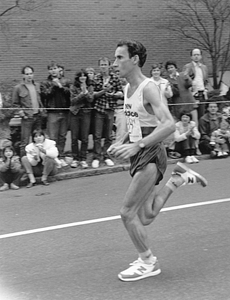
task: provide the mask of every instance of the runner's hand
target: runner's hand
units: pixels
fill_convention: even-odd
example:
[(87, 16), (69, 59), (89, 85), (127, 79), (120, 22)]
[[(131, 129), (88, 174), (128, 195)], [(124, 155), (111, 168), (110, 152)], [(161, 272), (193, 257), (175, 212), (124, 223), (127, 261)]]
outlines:
[(135, 155), (140, 149), (138, 145), (139, 144), (132, 143), (134, 144), (124, 144), (116, 146), (111, 149), (109, 147), (110, 151), (109, 154), (115, 156), (116, 158), (123, 159), (127, 159)]

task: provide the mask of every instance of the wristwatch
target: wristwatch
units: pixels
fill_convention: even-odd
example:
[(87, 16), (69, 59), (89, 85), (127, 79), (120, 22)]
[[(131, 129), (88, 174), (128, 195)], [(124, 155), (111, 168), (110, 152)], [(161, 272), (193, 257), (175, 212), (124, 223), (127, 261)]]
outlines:
[(141, 143), (140, 141), (139, 146), (141, 149), (145, 148), (145, 145), (142, 141)]

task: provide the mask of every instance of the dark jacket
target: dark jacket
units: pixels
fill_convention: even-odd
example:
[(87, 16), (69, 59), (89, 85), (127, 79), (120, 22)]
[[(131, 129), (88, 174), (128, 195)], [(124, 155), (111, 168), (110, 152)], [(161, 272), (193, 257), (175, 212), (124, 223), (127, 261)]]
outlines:
[[(29, 118), (33, 118), (33, 114), (32, 103), (31, 97), (28, 89), (25, 83), (26, 82), (21, 82), (21, 83), (15, 86), (13, 90), (12, 103), (13, 101), (13, 107), (18, 108), (18, 112), (19, 111), (24, 108), (27, 108), (23, 111), (25, 116)], [(41, 107), (42, 109), (43, 105), (40, 97), (40, 86), (38, 83), (34, 82), (32, 83), (34, 84), (37, 94), (37, 100), (40, 108)]]
[[(195, 73), (195, 69), (194, 64), (195, 63), (191, 62), (187, 64), (183, 67), (183, 71), (187, 73), (193, 81), (193, 78), (194, 80), (196, 74)], [(204, 85), (205, 87), (207, 86), (209, 82), (208, 81), (208, 70), (207, 66), (201, 63), (200, 62), (200, 66), (203, 74)]]
[[(41, 93), (42, 101), (45, 107), (48, 108), (47, 112), (68, 112), (67, 107), (69, 110), (70, 104), (70, 80), (63, 78), (63, 77), (59, 79), (61, 83), (62, 87), (61, 88), (54, 82), (53, 81), (51, 76), (49, 76), (46, 81), (42, 82), (41, 85)], [(53, 110), (49, 108), (58, 108), (58, 110)]]
[(198, 128), (201, 135), (200, 141), (205, 140), (210, 141), (211, 136), (212, 132), (218, 129), (219, 128), (222, 117), (221, 113), (217, 113), (216, 117), (212, 118), (210, 114), (209, 113), (205, 113), (199, 120), (199, 126)]
[(88, 88), (87, 86), (88, 92), (89, 93), (83, 94), (81, 88), (76, 87), (75, 85), (71, 85), (70, 92), (71, 96), (70, 97), (71, 107), (70, 105), (70, 110), (75, 116), (80, 110), (85, 109), (84, 112), (91, 112), (92, 108), (93, 101), (94, 101), (93, 87), (91, 84)]

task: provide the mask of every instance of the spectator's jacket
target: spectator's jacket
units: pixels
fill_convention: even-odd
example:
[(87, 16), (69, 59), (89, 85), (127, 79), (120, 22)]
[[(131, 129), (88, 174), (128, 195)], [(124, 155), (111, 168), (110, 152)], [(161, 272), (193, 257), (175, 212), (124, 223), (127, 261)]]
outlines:
[(11, 159), (10, 164), (8, 165), (5, 160), (1, 159), (0, 160), (0, 172), (5, 172), (10, 170), (13, 174), (14, 173), (18, 172), (21, 168), (21, 164), (18, 156), (13, 156)]
[[(98, 112), (104, 113), (106, 109), (115, 110), (117, 106), (117, 102), (118, 98), (115, 98), (107, 94), (103, 94), (103, 95), (95, 99), (95, 108)], [(113, 73), (109, 73), (110, 77), (108, 84), (112, 86), (111, 91), (110, 89), (109, 93), (113, 93), (122, 92), (123, 94), (123, 89), (121, 83), (121, 82), (117, 75)], [(95, 76), (95, 84), (94, 91), (97, 92), (103, 90), (103, 77), (101, 73), (100, 73)]]
[(92, 85), (91, 85), (88, 87), (87, 88), (88, 91), (85, 95), (82, 91), (81, 88), (74, 86), (76, 85), (71, 85), (70, 92), (71, 96), (70, 97), (71, 106), (70, 104), (70, 111), (75, 115), (77, 115), (80, 110), (84, 112), (91, 112), (92, 108), (92, 104), (94, 100), (94, 96), (93, 91), (94, 90)]
[[(43, 162), (46, 156), (54, 159), (58, 157), (58, 150), (56, 146), (56, 142), (52, 140), (48, 139), (45, 139), (42, 145), (44, 146), (42, 147), (46, 150), (46, 154), (45, 154), (39, 150), (35, 143), (31, 143), (29, 144), (25, 147), (26, 153), (26, 155), (29, 161), (32, 166), (36, 166), (42, 159)], [(36, 160), (34, 156), (38, 156)]]
[[(195, 73), (195, 67), (193, 62), (191, 62), (187, 64), (183, 67), (183, 72), (185, 72), (192, 80), (194, 79), (196, 74)], [(207, 66), (201, 63), (199, 63), (200, 67), (202, 71), (204, 84), (205, 88), (207, 86), (209, 82), (208, 81), (208, 70)]]
[(211, 135), (213, 131), (217, 130), (220, 126), (220, 124), (222, 117), (221, 113), (217, 113), (216, 116), (212, 117), (213, 116), (208, 113), (205, 113), (199, 120), (199, 126), (198, 128), (201, 135), (200, 141), (205, 140), (210, 141)]
[[(21, 82), (21, 83), (15, 86), (13, 90), (12, 100), (13, 102), (13, 107), (18, 108), (18, 112), (20, 112), (20, 110), (23, 110), (23, 115), (22, 115), (19, 113), (20, 116), (25, 116), (29, 118), (33, 118), (32, 100), (31, 99), (30, 93), (25, 83), (26, 82)], [(34, 84), (37, 94), (37, 100), (40, 108), (43, 108), (43, 105), (41, 101), (40, 94), (41, 93), (39, 84), (35, 82), (32, 83)], [(25, 108), (25, 110), (22, 109)]]
[[(46, 81), (42, 82), (41, 85), (41, 93), (42, 101), (45, 107), (48, 108), (47, 113), (52, 112), (68, 112), (68, 110), (70, 106), (70, 80), (69, 80), (65, 78), (59, 78), (60, 82), (62, 86), (61, 88), (54, 82), (53, 81), (51, 76), (49, 76)], [(57, 108), (57, 110), (52, 110), (52, 108)]]
[(175, 142), (180, 142), (187, 139), (186, 132), (187, 131), (192, 128), (193, 128), (193, 134), (191, 136), (195, 139), (199, 140), (200, 138), (200, 132), (198, 130), (194, 121), (190, 121), (188, 124), (188, 126), (185, 130), (185, 126), (184, 128), (182, 121), (180, 121), (175, 124), (176, 128), (175, 133), (174, 131), (174, 136)]

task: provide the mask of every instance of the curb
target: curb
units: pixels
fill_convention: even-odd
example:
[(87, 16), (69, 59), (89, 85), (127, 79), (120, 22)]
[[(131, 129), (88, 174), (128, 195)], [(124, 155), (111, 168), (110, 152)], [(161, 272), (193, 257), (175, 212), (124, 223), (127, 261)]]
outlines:
[[(129, 170), (130, 166), (131, 165), (126, 163), (124, 164), (119, 164), (115, 165), (112, 167), (103, 166), (98, 168), (99, 169), (79, 169), (72, 171), (67, 171), (61, 172), (57, 174), (54, 176), (49, 177), (49, 181), (58, 181), (62, 180), (78, 178), (83, 177), (94, 176), (99, 175), (108, 174), (125, 171)], [(175, 164), (180, 161), (180, 162), (184, 162), (183, 158), (178, 158), (180, 159), (168, 159), (168, 164)], [(210, 158), (210, 155), (201, 155), (200, 157), (199, 155), (199, 160), (205, 160)]]

